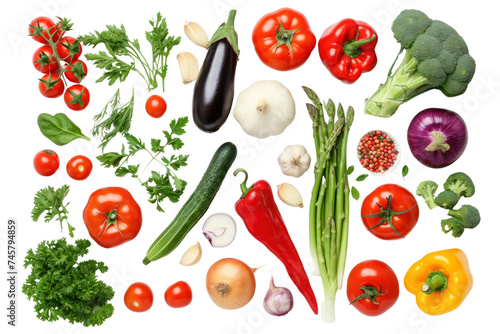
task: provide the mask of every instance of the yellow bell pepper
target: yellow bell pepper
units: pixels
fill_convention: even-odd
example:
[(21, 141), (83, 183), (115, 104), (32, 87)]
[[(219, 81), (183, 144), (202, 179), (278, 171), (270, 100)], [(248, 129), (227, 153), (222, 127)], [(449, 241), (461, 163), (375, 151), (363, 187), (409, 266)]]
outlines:
[(459, 249), (449, 249), (430, 253), (412, 265), (407, 272), (404, 278), (404, 283), (407, 290), (416, 296), (416, 301), (419, 308), (424, 312), (430, 315), (440, 315), (451, 311), (460, 306), (472, 288), (473, 281), (469, 266), (468, 260), (464, 252)]

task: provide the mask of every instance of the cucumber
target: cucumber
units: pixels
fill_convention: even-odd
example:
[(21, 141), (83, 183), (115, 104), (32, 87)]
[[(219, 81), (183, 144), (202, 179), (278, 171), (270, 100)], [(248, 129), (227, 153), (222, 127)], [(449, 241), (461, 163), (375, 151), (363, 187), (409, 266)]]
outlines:
[(202, 217), (209, 207), (220, 187), (228, 171), (235, 159), (237, 154), (236, 146), (230, 142), (226, 142), (219, 147), (212, 158), (209, 165), (197, 187), (173, 220), (151, 245), (142, 263), (146, 265), (167, 255), (173, 251)]

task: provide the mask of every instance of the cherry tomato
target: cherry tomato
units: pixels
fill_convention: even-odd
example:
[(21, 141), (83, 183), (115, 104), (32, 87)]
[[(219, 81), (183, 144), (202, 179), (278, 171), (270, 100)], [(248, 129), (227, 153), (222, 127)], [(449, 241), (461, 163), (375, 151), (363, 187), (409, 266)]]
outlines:
[(376, 316), (385, 312), (395, 304), (399, 295), (399, 285), (397, 277), (392, 268), (382, 261), (376, 260), (367, 260), (356, 265), (351, 271), (348, 277), (347, 284), (347, 296), (349, 301), (357, 310), (366, 315), (371, 316)]
[(304, 64), (309, 57), (316, 44), (316, 39), (310, 28), (309, 24), (304, 15), (297, 11), (289, 8), (283, 8), (265, 15), (256, 23), (252, 35), (252, 40), (257, 54), (262, 62), (266, 65), (276, 70), (285, 71), (297, 68)]
[(78, 111), (85, 109), (89, 103), (90, 97), (88, 89), (84, 85), (76, 84), (66, 89), (64, 96), (64, 100), (66, 104), (69, 108), (73, 110)]
[(43, 73), (47, 73), (54, 72), (59, 69), (57, 61), (53, 54), (53, 48), (49, 45), (43, 45), (35, 51), (32, 58), (32, 62), (36, 70), (37, 70)]
[(419, 213), (419, 208), (415, 198), (407, 189), (395, 184), (386, 184), (377, 188), (364, 199), (361, 209), (361, 218), (366, 228), (374, 235), (381, 239), (388, 240), (404, 238), (414, 227), (418, 221)]
[(141, 282), (137, 282), (130, 285), (126, 291), (124, 297), (124, 302), (127, 308), (132, 311), (137, 312), (142, 312), (146, 311), (150, 309), (153, 303), (153, 293), (151, 289), (147, 284)]
[(58, 73), (46, 73), (39, 81), (39, 90), (43, 96), (50, 98), (56, 98), (62, 95), (65, 87), (63, 82), (60, 77)]
[(130, 193), (126, 189), (119, 187), (108, 187), (99, 189), (92, 193), (89, 198), (88, 202), (83, 211), (83, 219), (90, 235), (96, 243), (105, 248), (111, 248), (122, 244), (135, 238), (141, 229), (142, 223), (142, 214), (141, 209)]
[(151, 95), (146, 102), (146, 106), (145, 107), (147, 112), (151, 117), (158, 118), (162, 117), (162, 116), (165, 112), (167, 108), (167, 105), (164, 99), (160, 96), (156, 95)]
[(165, 300), (168, 305), (173, 308), (181, 308), (186, 306), (190, 304), (192, 300), (192, 291), (190, 287), (186, 282), (182, 281), (178, 281), (172, 285), (167, 288), (164, 295)]
[(62, 67), (66, 70), (64, 73), (65, 77), (70, 81), (75, 83), (79, 83), (84, 79), (87, 74), (87, 67), (85, 63), (81, 60), (77, 59), (72, 61), (71, 64), (66, 64)]
[(93, 165), (90, 159), (82, 155), (77, 155), (69, 160), (66, 166), (67, 173), (70, 177), (76, 180), (83, 180), (87, 178), (90, 174), (92, 170)]
[[(62, 33), (60, 24), (55, 24), (53, 20), (49, 18), (44, 16), (40, 16), (31, 21), (29, 28), (29, 34), (34, 40), (43, 44), (48, 44), (49, 34), (53, 34), (52, 39), (53, 43), (57, 42), (60, 37), (63, 33)], [(36, 31), (38, 31), (41, 35), (37, 34)]]
[(76, 38), (67, 36), (69, 37), (63, 37), (56, 46), (56, 50), (58, 54), (61, 59), (68, 62), (73, 61), (78, 59), (82, 52), (82, 47), (80, 42)]
[(59, 158), (55, 151), (48, 149), (46, 149), (41, 151), (36, 154), (33, 160), (33, 164), (35, 169), (37, 173), (43, 176), (49, 176), (54, 174), (58, 170), (59, 166)]

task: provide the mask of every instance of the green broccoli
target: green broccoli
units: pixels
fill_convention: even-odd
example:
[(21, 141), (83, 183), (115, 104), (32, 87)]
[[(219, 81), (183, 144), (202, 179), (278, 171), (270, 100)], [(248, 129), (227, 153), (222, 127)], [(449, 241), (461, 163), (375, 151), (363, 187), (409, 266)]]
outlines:
[(453, 218), (446, 219), (441, 221), (441, 226), (444, 233), (452, 232), (452, 236), (455, 237), (459, 237), (462, 235), (464, 231), (464, 227), (459, 219), (455, 218), (451, 217)]
[(448, 215), (452, 217), (457, 218), (465, 228), (475, 228), (480, 222), (480, 215), (478, 209), (473, 206), (469, 205), (464, 205), (457, 210), (449, 210)]
[(388, 117), (393, 115), (401, 104), (431, 89), (439, 89), (448, 97), (456, 96), (464, 93), (475, 72), (475, 61), (469, 54), (467, 45), (461, 36), (454, 29), (444, 22), (430, 19), (427, 15), (418, 10), (403, 10), (393, 22), (392, 29), (395, 38), (401, 45), (401, 53), (406, 50), (404, 58), (398, 68), (393, 73), (392, 71), (398, 58), (390, 68), (386, 82), (366, 101), (365, 113), (381, 117)]
[(435, 202), (434, 198), (434, 194), (439, 186), (433, 181), (422, 181), (418, 186), (416, 191), (416, 195), (423, 197), (429, 208), (432, 209), (436, 207), (437, 205)]
[(449, 176), (444, 184), (444, 188), (453, 192), (460, 198), (462, 196), (467, 197), (471, 197), (475, 192), (475, 187), (473, 182), (469, 176), (462, 172), (457, 172)]
[(457, 204), (459, 200), (459, 196), (455, 193), (452, 191), (448, 190), (444, 190), (444, 191), (437, 195), (434, 200), (437, 205), (445, 209), (451, 209)]

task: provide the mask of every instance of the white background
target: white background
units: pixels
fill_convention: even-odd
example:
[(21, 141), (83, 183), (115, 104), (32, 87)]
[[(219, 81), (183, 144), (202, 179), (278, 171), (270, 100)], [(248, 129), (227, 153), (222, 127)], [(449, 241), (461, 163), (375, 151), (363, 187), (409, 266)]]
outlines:
[[(467, 333), (496, 324), (496, 282), (500, 272), (498, 264), (498, 216), (495, 211), (498, 185), (496, 145), (500, 83), (495, 22), (497, 14), (486, 0), (470, 2), (442, 1), (271, 1), (257, 0), (159, 1), (107, 1), (29, 0), (9, 3), (2, 11), (2, 78), (0, 82), (2, 120), (0, 124), (3, 150), (1, 167), (1, 269), (6, 271), (6, 222), (11, 216), (18, 220), (18, 267), (26, 251), (44, 240), (66, 236), (55, 221), (49, 224), (31, 222), (30, 215), (34, 193), (42, 187), (69, 184), (71, 189), (68, 198), (71, 223), (76, 227), (76, 238), (90, 238), (80, 216), (90, 194), (102, 186), (124, 186), (131, 192), (143, 209), (143, 228), (136, 239), (117, 248), (105, 249), (93, 243), (88, 257), (104, 261), (111, 270), (100, 277), (115, 289), (115, 314), (100, 327), (86, 328), (62, 320), (52, 323), (39, 321), (35, 316), (32, 304), (19, 292), (28, 271), (19, 268), (17, 329), (6, 325), (6, 280), (0, 284), (2, 326), (10, 333), (33, 330), (39, 333), (84, 333), (135, 332), (272, 333), (277, 331), (359, 333), (411, 334), (418, 333)], [(356, 167), (350, 181), (361, 192), (361, 199), (352, 202), (346, 276), (358, 262), (372, 258), (384, 261), (394, 269), (400, 281), (400, 296), (395, 306), (380, 317), (365, 317), (348, 304), (344, 289), (337, 293), (336, 323), (327, 324), (313, 314), (277, 259), (249, 234), (234, 210), (241, 180), (229, 174), (205, 217), (216, 212), (228, 212), (238, 221), (237, 239), (227, 248), (213, 249), (201, 233), (202, 220), (171, 255), (147, 266), (141, 262), (150, 244), (172, 219), (195, 187), (216, 148), (225, 141), (233, 141), (238, 147), (238, 157), (232, 168), (245, 167), (250, 175), (250, 182), (263, 178), (275, 186), (283, 182), (295, 184), (308, 204), (313, 181), (312, 168), (299, 179), (282, 175), (276, 159), (286, 145), (303, 144), (313, 156), (314, 148), (310, 120), (305, 107), (306, 97), (300, 85), (312, 87), (323, 98), (354, 106), (356, 114), (350, 137), (348, 163)], [(291, 90), (296, 102), (297, 118), (280, 136), (259, 141), (246, 135), (231, 115), (221, 130), (213, 134), (202, 133), (190, 120), (182, 153), (190, 154), (189, 165), (179, 172), (189, 183), (180, 203), (163, 202), (166, 213), (157, 212), (135, 179), (114, 177), (113, 170), (101, 168), (96, 160), (98, 140), (78, 140), (59, 148), (41, 134), (36, 124), (38, 113), (64, 112), (88, 134), (92, 126), (92, 116), (99, 112), (119, 86), (124, 102), (135, 86), (136, 102), (131, 132), (149, 142), (150, 136), (159, 137), (172, 118), (190, 115), (193, 84), (183, 86), (175, 56), (182, 51), (193, 52), (202, 64), (205, 51), (189, 41), (183, 33), (184, 21), (195, 21), (202, 25), (210, 36), (224, 20), (230, 7), (237, 9), (236, 24), (241, 52), (236, 75), (236, 95), (256, 80), (273, 79), (280, 81)], [(107, 24), (124, 24), (130, 37), (137, 38), (145, 46), (144, 32), (158, 10), (166, 17), (170, 33), (182, 37), (182, 43), (171, 52), (165, 93), (154, 91), (166, 99), (169, 108), (162, 119), (153, 119), (145, 113), (144, 104), (148, 95), (139, 77), (132, 72), (126, 82), (111, 86), (93, 83), (102, 73), (88, 61), (89, 74), (83, 83), (90, 89), (91, 103), (84, 111), (77, 112), (67, 109), (62, 99), (45, 99), (38, 91), (38, 74), (31, 65), (32, 54), (40, 45), (27, 36), (28, 23), (38, 15), (69, 17), (74, 23), (74, 36), (101, 29)], [(450, 99), (435, 90), (402, 105), (392, 118), (382, 119), (363, 114), (364, 99), (374, 92), (385, 76), (399, 49), (390, 29), (392, 21), (403, 8), (416, 8), (455, 27), (464, 38), (477, 64), (476, 74), (465, 95)], [(291, 72), (278, 72), (264, 66), (255, 54), (251, 40), (252, 28), (261, 15), (285, 6), (304, 12), (318, 40), (328, 26), (346, 17), (367, 21), (379, 34), (377, 67), (353, 85), (346, 85), (333, 78), (323, 66), (315, 49), (305, 65)], [(420, 181), (431, 178), (441, 185), (448, 175), (457, 171), (467, 172), (476, 183), (476, 196), (461, 202), (475, 204), (481, 210), (482, 222), (475, 230), (467, 230), (459, 240), (441, 232), (440, 220), (446, 216), (443, 210), (430, 211), (419, 197), (421, 215), (416, 228), (402, 241), (380, 241), (364, 229), (358, 214), (362, 199), (377, 186), (390, 182), (400, 184), (413, 192)], [(474, 287), (464, 303), (456, 311), (436, 317), (427, 316), (418, 309), (413, 296), (403, 287), (403, 277), (410, 265), (429, 252), (458, 246), (467, 254), (474, 278)], [(440, 107), (455, 110), (465, 119), (469, 132), (469, 144), (464, 154), (455, 164), (440, 170), (430, 169), (417, 162), (409, 151), (406, 138), (408, 124), (417, 112), (428, 107)], [(256, 273), (257, 291), (251, 303), (239, 310), (225, 311), (214, 305), (205, 291), (205, 275), (209, 266), (222, 257), (236, 257), (253, 267), (268, 264)], [(386, 176), (370, 177), (363, 182), (356, 182), (354, 178), (363, 172), (355, 156), (356, 141), (365, 131), (381, 128), (395, 135), (402, 145), (402, 160), (396, 171)], [(276, 200), (309, 275), (312, 271), (308, 240), (308, 209), (291, 208)], [(273, 272), (277, 284), (290, 288), (295, 298), (295, 307), (286, 317), (269, 317), (261, 306), (270, 278), (269, 269)], [(124, 290), (135, 281), (145, 282), (154, 290), (155, 303), (146, 313), (131, 313), (123, 304)], [(168, 285), (183, 279), (191, 285), (194, 295), (193, 303), (184, 309), (171, 309), (164, 303), (163, 294)], [(56, 150), (62, 165), (55, 175), (47, 178), (38, 176), (31, 165), (36, 152), (48, 148)], [(84, 154), (92, 159), (95, 168), (87, 180), (79, 182), (68, 178), (65, 163), (75, 154)], [(184, 251), (197, 241), (201, 243), (203, 251), (202, 261), (192, 268), (177, 264)], [(310, 276), (319, 303), (324, 299), (320, 277)], [(409, 166), (409, 175), (403, 180), (400, 174), (404, 164)]]

